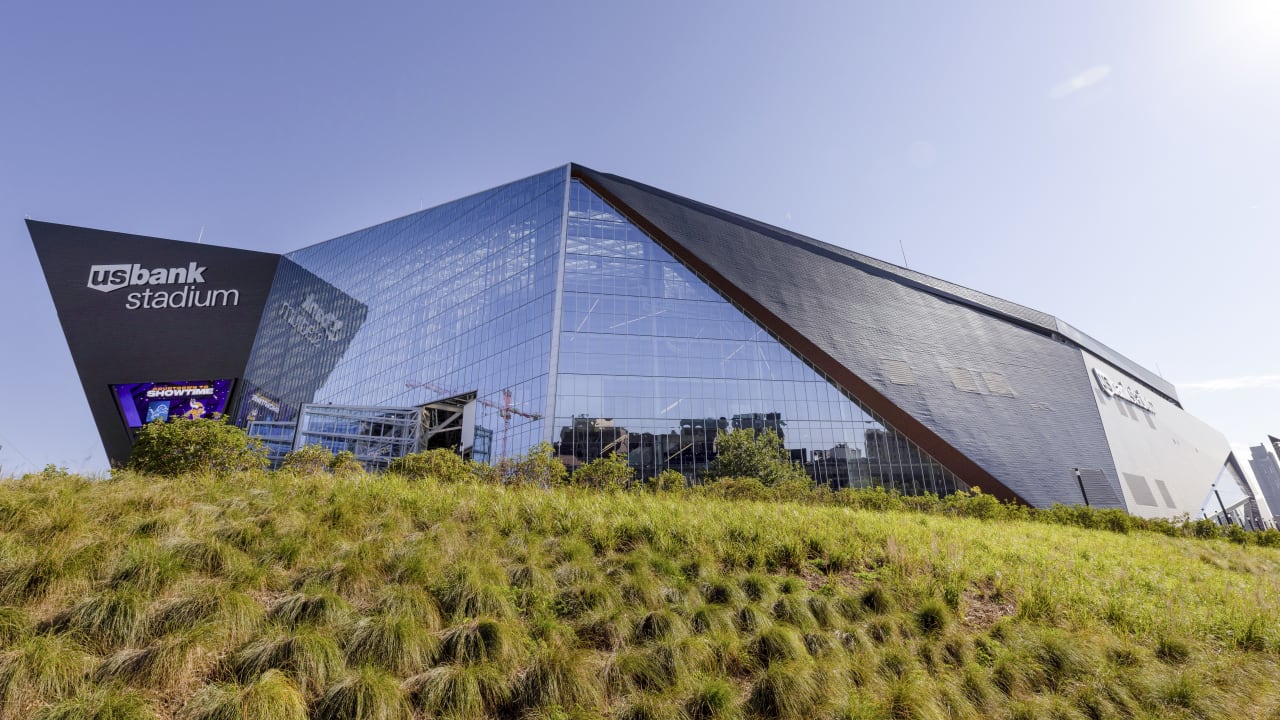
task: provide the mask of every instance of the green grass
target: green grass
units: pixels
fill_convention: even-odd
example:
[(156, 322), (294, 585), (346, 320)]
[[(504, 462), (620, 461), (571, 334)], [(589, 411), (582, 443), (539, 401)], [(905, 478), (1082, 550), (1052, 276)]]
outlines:
[(387, 476), (263, 473), (161, 480), (122, 473), (105, 482), (54, 473), (0, 481), (0, 718), (242, 718), (688, 718), (692, 720), (775, 718), (1270, 718), (1280, 716), (1280, 547), (1199, 530), (1130, 523), (1119, 517), (1057, 510), (1032, 515), (970, 500), (918, 502), (889, 497), (801, 497), (802, 502), (719, 499), (702, 492), (651, 493), (413, 480)]

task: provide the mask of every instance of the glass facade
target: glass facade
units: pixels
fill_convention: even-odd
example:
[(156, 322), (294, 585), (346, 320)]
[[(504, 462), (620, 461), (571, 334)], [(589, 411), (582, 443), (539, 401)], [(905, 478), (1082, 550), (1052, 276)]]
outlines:
[(1234, 524), (1250, 529), (1263, 529), (1264, 525), (1260, 510), (1249, 486), (1238, 467), (1233, 454), (1225, 463), (1203, 503), (1199, 517), (1210, 519), (1219, 524)]
[(642, 477), (670, 468), (693, 478), (715, 458), (715, 434), (724, 430), (743, 428), (776, 430), (793, 457), (819, 481), (839, 487), (882, 485), (913, 493), (950, 493), (963, 486), (957, 478), (916, 446), (841, 391), (576, 179), (570, 188), (553, 438), (564, 461), (572, 466), (612, 452), (624, 452)]
[[(381, 421), (348, 413), (349, 408), (410, 409), (445, 398), (475, 392), (474, 459), (491, 461), (523, 452), (547, 439), (571, 468), (606, 454), (623, 453), (643, 478), (671, 468), (693, 479), (714, 460), (716, 433), (742, 428), (775, 430), (791, 453), (817, 480), (839, 487), (881, 485), (912, 493), (953, 491), (963, 486), (955, 476), (839, 389), (578, 181), (561, 168), (291, 253), (280, 265), (246, 375), (236, 418), (270, 442), (276, 457), (288, 446), (358, 436)], [(552, 341), (558, 307), (559, 333)]]
[(246, 373), (246, 386), (237, 413), (240, 422), (296, 423), (303, 404), (405, 408), (471, 392), (476, 392), (476, 438), (494, 455), (521, 453), (543, 439), (552, 323), (567, 172), (560, 168), (291, 253), (281, 264)]

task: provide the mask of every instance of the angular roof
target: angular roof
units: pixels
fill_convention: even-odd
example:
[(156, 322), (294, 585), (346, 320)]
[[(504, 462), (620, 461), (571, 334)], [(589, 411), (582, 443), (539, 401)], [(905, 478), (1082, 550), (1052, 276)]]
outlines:
[(1116, 471), (1081, 354), (1082, 347), (1125, 370), (1161, 394), (1175, 399), (1173, 386), (1048, 314), (837, 247), (613, 175), (573, 165), (572, 172), (804, 358), (969, 483), (1037, 505), (1084, 500), (1073, 469), (1103, 470), (1115, 495), (1105, 503), (1089, 502), (1123, 507)]

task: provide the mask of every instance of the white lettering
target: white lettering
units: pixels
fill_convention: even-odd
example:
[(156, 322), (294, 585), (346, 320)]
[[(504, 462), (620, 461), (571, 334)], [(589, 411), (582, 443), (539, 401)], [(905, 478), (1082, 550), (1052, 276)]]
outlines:
[(1100, 388), (1106, 394), (1128, 402), (1148, 412), (1155, 412), (1155, 404), (1149, 399), (1135, 386), (1122, 380), (1114, 380), (1101, 370), (1094, 368), (1093, 373)]
[(204, 274), (208, 268), (190, 261), (186, 267), (149, 268), (136, 264), (122, 264), (94, 265), (90, 267), (87, 287), (98, 291), (107, 293), (131, 286), (183, 285), (182, 289), (168, 292), (146, 288), (141, 292), (132, 292), (127, 295), (124, 307), (128, 310), (201, 307), (218, 307), (239, 306), (239, 289), (196, 290), (195, 284), (202, 284), (206, 282)]

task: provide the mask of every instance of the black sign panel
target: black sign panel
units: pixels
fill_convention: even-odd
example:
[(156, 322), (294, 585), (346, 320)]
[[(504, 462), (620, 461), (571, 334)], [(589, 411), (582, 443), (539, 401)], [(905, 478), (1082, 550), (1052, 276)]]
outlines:
[(126, 461), (131, 444), (131, 435), (112, 388), (117, 385), (190, 379), (238, 378), (243, 375), (276, 269), (279, 255), (33, 221), (27, 224), (78, 372), (108, 456), (113, 464)]

